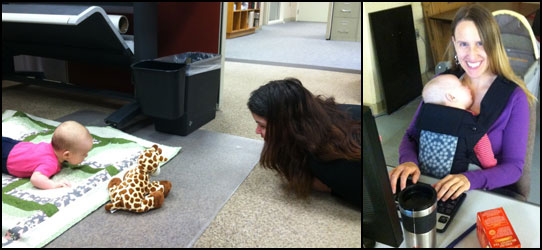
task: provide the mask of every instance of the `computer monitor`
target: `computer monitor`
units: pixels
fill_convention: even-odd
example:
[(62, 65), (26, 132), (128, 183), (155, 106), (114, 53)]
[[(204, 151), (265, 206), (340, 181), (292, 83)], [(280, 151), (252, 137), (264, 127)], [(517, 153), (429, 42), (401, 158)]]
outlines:
[(391, 189), (383, 153), (375, 121), (370, 109), (366, 106), (363, 106), (363, 210), (363, 234), (364, 242), (373, 240), (391, 246), (398, 247), (403, 240), (403, 236), (401, 226), (398, 217), (395, 203)]

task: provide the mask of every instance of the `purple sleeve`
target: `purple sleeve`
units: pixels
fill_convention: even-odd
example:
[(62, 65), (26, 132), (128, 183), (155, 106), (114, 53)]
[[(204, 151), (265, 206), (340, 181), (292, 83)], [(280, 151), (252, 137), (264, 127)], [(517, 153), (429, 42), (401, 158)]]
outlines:
[(406, 162), (413, 162), (418, 166), (418, 144), (415, 138), (418, 138), (418, 133), (415, 127), (416, 120), (423, 101), (419, 105), (415, 113), (409, 126), (404, 135), (399, 147), (399, 164), (402, 164)]
[(526, 96), (521, 88), (517, 88), (511, 96), (509, 101), (502, 113), (488, 131), (488, 135), (497, 159), (497, 166), (492, 168), (467, 172), (463, 173), (471, 183), (470, 189), (493, 189), (512, 184), (518, 181), (522, 174), (528, 137), (529, 121), (529, 108)]

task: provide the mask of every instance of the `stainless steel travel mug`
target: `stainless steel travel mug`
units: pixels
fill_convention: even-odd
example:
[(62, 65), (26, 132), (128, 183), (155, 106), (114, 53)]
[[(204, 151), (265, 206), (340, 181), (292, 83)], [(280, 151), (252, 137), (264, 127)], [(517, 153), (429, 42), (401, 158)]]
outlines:
[(403, 226), (403, 230), (406, 247), (417, 247), (434, 248), (436, 244), (436, 223), (437, 201), (437, 195), (435, 189), (429, 185), (421, 183), (417, 183), (406, 188), (400, 192), (398, 198)]

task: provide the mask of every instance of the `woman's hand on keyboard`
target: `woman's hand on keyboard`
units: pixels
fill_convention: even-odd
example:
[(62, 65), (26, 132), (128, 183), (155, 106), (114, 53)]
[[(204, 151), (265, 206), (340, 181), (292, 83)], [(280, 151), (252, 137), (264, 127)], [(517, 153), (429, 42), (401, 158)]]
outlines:
[(437, 193), (437, 198), (439, 201), (442, 197), (442, 201), (445, 201), (452, 196), (452, 200), (455, 200), (460, 195), (464, 192), (470, 190), (470, 182), (467, 177), (461, 174), (449, 174), (438, 182), (432, 185), (435, 189)]
[(421, 174), (421, 173), (418, 167), (415, 163), (411, 162), (406, 162), (396, 167), (392, 170), (389, 173), (389, 177), (392, 190), (392, 193), (395, 194), (396, 192), (396, 184), (398, 179), (401, 178), (400, 181), (400, 190), (403, 190), (406, 186), (407, 179), (409, 175), (412, 175), (412, 182), (415, 184), (418, 180)]

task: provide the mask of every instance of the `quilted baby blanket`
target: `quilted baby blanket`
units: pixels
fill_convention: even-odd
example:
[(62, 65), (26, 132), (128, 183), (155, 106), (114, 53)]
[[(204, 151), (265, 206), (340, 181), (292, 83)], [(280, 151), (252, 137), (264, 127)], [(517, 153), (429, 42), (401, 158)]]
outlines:
[[(67, 181), (72, 184), (70, 188), (61, 188), (46, 190), (38, 189), (31, 184), (29, 178), (19, 178), (2, 173), (2, 247), (41, 247), (57, 237), (76, 223), (108, 201), (109, 197), (107, 187), (110, 179), (114, 176), (122, 177), (125, 171), (135, 167), (137, 158), (144, 149), (156, 144), (163, 150), (163, 155), (170, 160), (180, 152), (181, 147), (170, 147), (138, 138), (111, 127), (98, 127), (86, 126), (93, 138), (93, 146), (84, 161), (79, 165), (64, 164), (61, 171), (52, 177), (52, 181)], [(50, 142), (55, 128), (61, 123), (12, 110), (6, 110), (2, 115), (2, 136), (22, 141), (38, 142)]]

